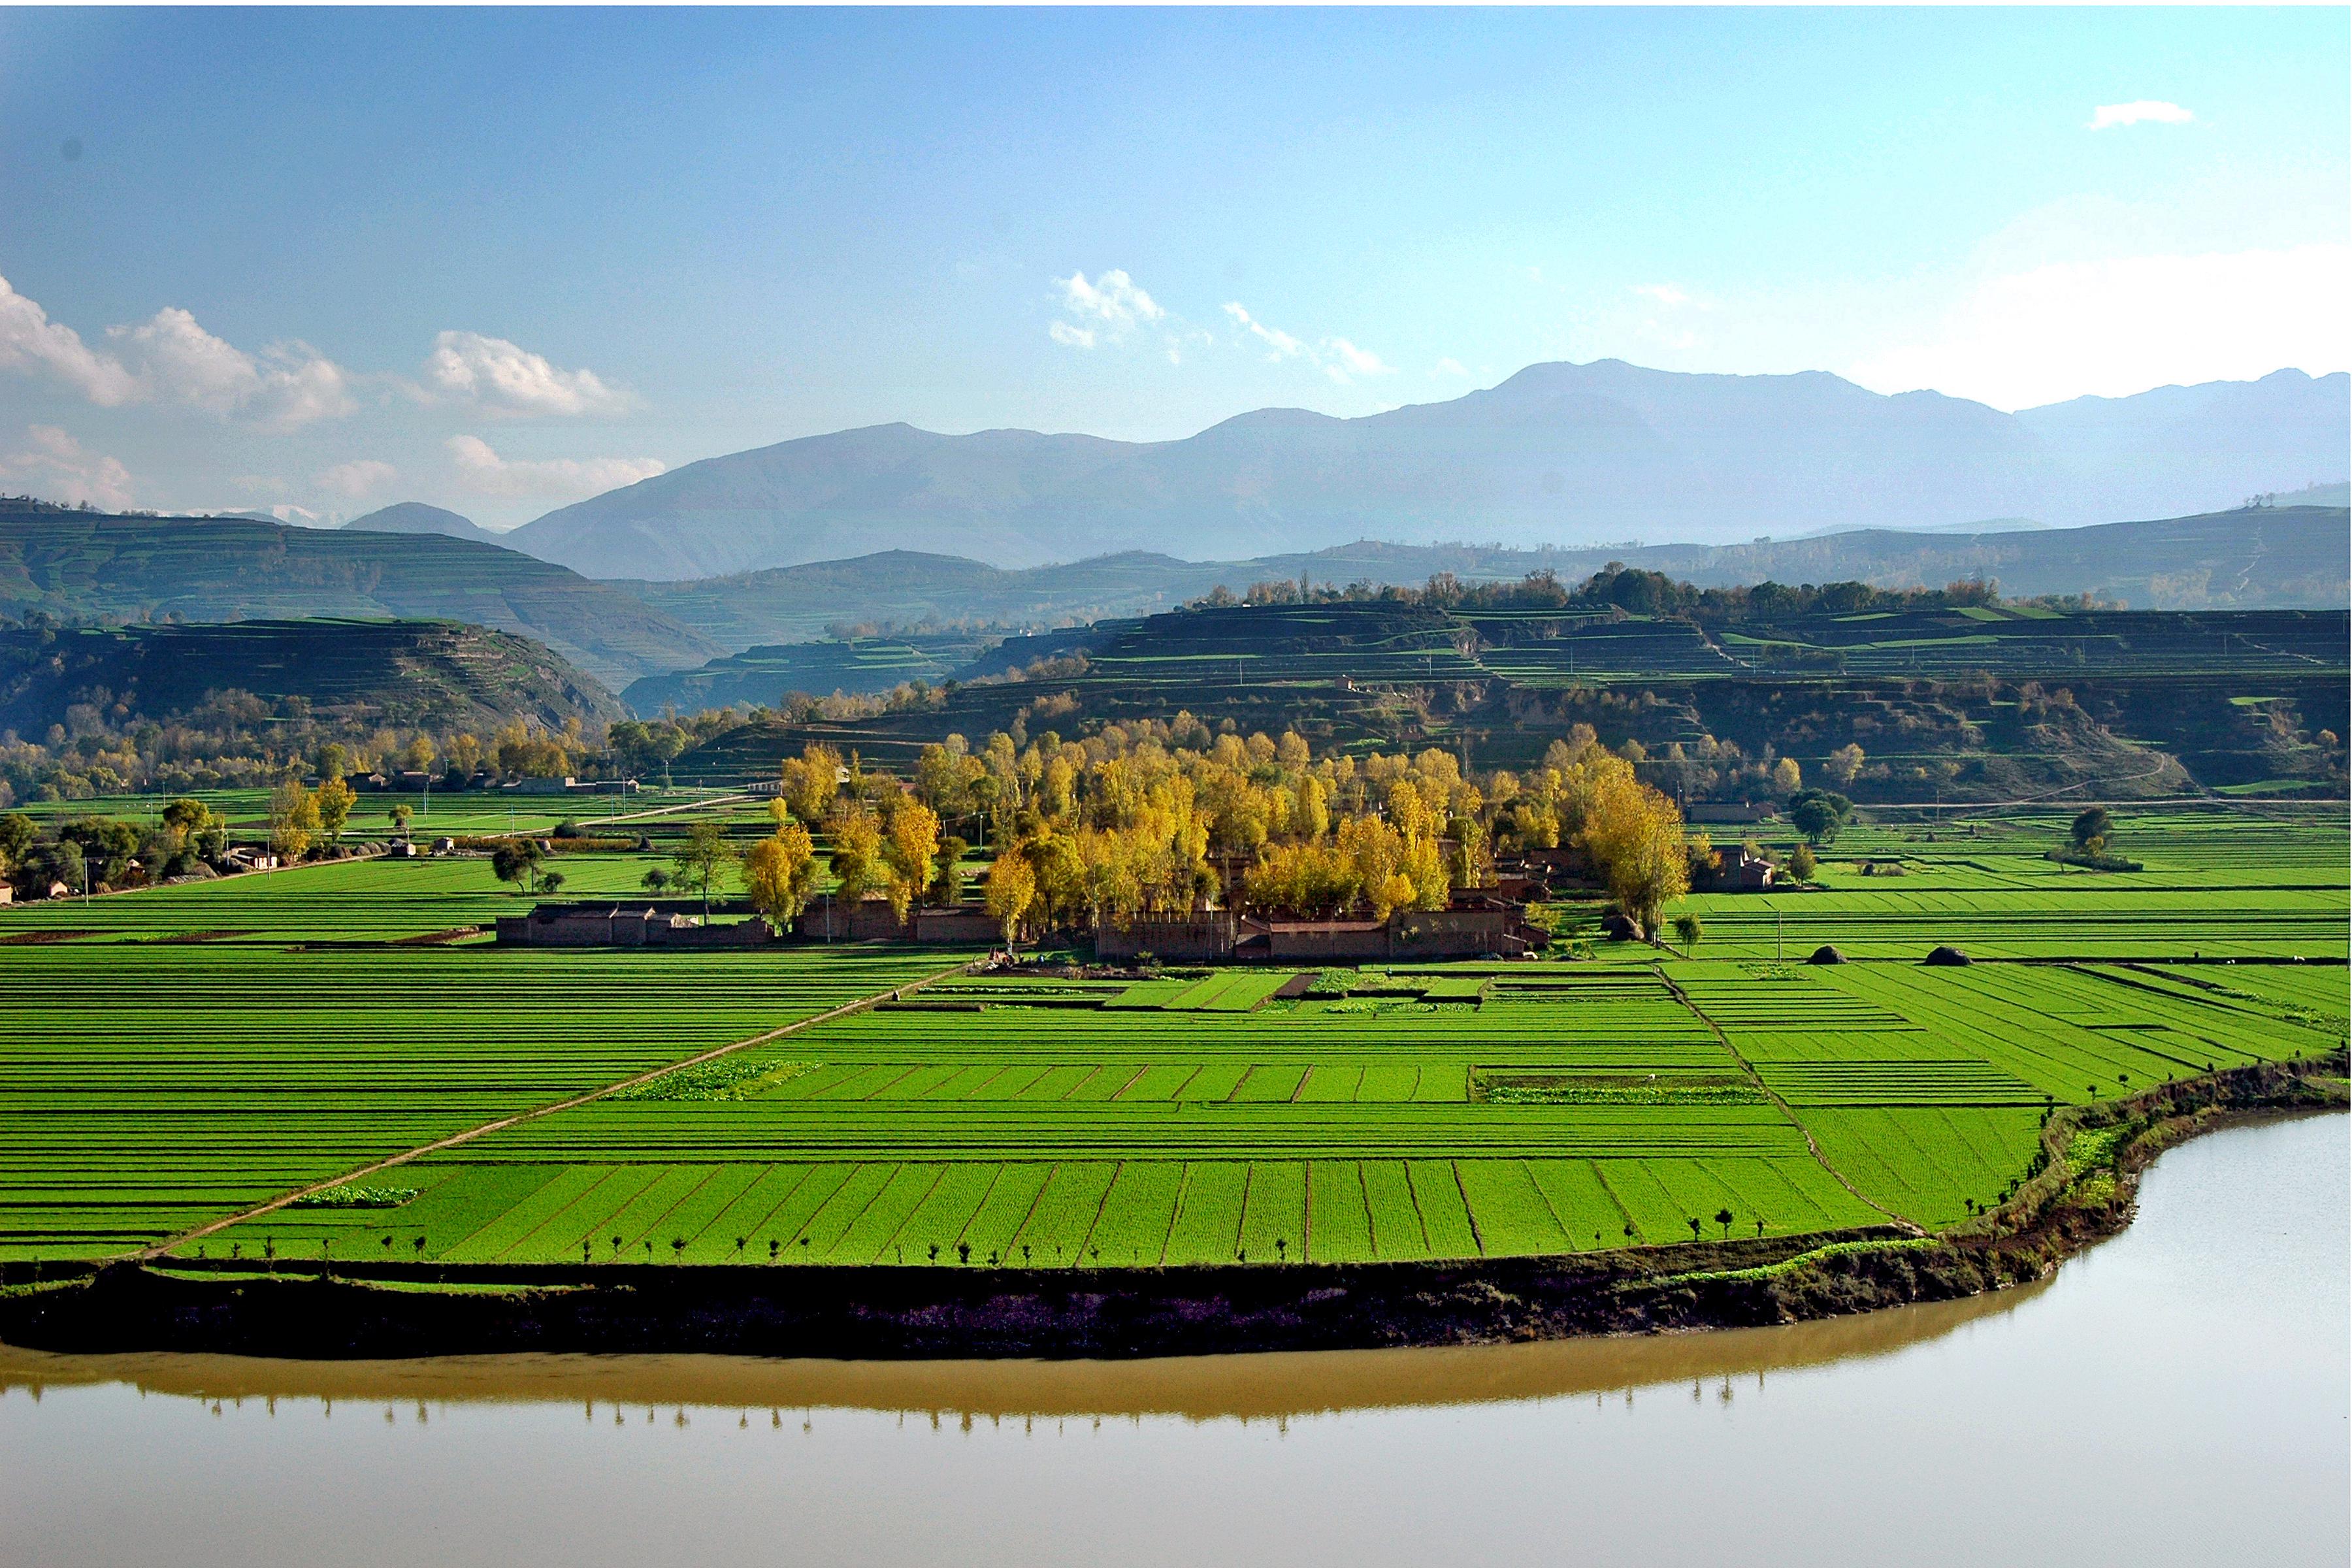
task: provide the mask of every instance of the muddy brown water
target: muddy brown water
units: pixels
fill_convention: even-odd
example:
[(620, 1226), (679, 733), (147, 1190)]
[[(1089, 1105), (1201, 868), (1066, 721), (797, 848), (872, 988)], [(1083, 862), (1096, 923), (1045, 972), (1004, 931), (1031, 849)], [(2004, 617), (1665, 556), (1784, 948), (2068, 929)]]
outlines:
[(2168, 1152), (2147, 1178), (2138, 1222), (2041, 1285), (1996, 1296), (1781, 1329), (1507, 1347), (1097, 1363), (839, 1363), (689, 1357), (487, 1357), (336, 1364), (161, 1354), (69, 1358), (0, 1347), (0, 1563), (246, 1564), (1223, 1563), (1963, 1564), (2347, 1563), (2352, 1473), (2347, 1118), (2336, 1114), (2236, 1128)]

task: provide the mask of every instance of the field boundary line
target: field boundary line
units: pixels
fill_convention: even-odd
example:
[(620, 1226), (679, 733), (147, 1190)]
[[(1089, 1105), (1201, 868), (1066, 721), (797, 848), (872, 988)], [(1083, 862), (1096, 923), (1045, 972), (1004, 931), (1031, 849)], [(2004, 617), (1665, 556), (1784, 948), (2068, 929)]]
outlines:
[(470, 1142), (486, 1135), (584, 1105), (675, 1072), (698, 1066), (869, 1009), (884, 999), (896, 999), (953, 974), (967, 973), (977, 960), (971, 960), (846, 1003), (827, 1011), (669, 1063), (544, 1107), (508, 1115), (282, 1194), (268, 1202), (208, 1223), (145, 1247), (118, 1256), (123, 1259), (142, 1263), (164, 1257), (173, 1248), (283, 1208), (309, 1195), (370, 1177), (432, 1154)]
[(1923, 1226), (1861, 1192), (1849, 1178), (1828, 1159), (1795, 1109), (1763, 1079), (1758, 1070), (1732, 1043), (1726, 1032), (1666, 973), (1664, 964), (1657, 964), (1654, 971), (1673, 995), (1706, 1026), (1761, 1095), (1783, 1112), (1801, 1133), (1816, 1163), (1855, 1199), (1924, 1237), (1930, 1233)]
[(719, 792), (710, 798), (582, 820), (581, 826), (609, 826), (644, 820), (683, 811), (698, 810), (719, 805), (733, 805), (757, 798), (746, 792)]

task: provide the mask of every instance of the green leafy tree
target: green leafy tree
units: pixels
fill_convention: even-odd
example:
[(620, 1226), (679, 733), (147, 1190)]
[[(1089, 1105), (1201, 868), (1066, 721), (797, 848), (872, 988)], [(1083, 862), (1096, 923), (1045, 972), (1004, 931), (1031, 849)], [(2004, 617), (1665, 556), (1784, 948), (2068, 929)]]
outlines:
[(2077, 848), (2095, 855), (2103, 849), (2113, 836), (2114, 826), (2110, 814), (2102, 806), (2092, 806), (2080, 813), (2074, 818), (2071, 827), (2072, 841)]
[(1787, 807), (1790, 821), (1814, 847), (1830, 844), (1851, 818), (1853, 808), (1851, 799), (1835, 792), (1818, 789), (1802, 789), (1788, 797)]
[(1696, 946), (1704, 935), (1704, 925), (1699, 916), (1693, 912), (1676, 914), (1672, 922), (1677, 936), (1683, 944), (1686, 957), (1694, 955)]
[(1818, 859), (1810, 846), (1800, 845), (1791, 855), (1786, 865), (1790, 875), (1800, 883), (1811, 883), (1818, 870)]
[(0, 816), (0, 871), (12, 872), (29, 849), (38, 834), (31, 818), (20, 812)]
[(536, 840), (526, 838), (502, 840), (493, 850), (491, 863), (494, 874), (500, 881), (525, 884), (525, 891), (535, 891), (537, 873), (544, 854)]
[(707, 915), (711, 886), (737, 858), (722, 824), (705, 820), (691, 826), (682, 845), (672, 854), (680, 881), (700, 890)]
[(948, 836), (940, 840), (936, 861), (936, 868), (929, 891), (934, 905), (951, 908), (962, 902), (966, 879), (961, 864), (970, 847), (961, 837)]
[(96, 816), (76, 816), (59, 825), (55, 835), (60, 843), (69, 847), (88, 870), (89, 883), (117, 885), (125, 876), (129, 864), (140, 847), (140, 833), (131, 824)]

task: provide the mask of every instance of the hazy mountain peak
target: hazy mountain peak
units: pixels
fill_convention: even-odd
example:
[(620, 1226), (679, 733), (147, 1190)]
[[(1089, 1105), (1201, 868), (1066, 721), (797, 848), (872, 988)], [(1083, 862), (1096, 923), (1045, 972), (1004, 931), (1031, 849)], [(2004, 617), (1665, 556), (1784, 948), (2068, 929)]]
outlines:
[(595, 575), (678, 579), (759, 570), (897, 548), (974, 558), (1010, 569), (1129, 549), (1168, 550), (1192, 559), (1244, 558), (1374, 538), (1410, 542), (1465, 538), (1562, 547), (1630, 538), (1724, 542), (1843, 528), (1955, 528), (1989, 517), (2034, 517), (2057, 526), (2198, 512), (2342, 476), (2352, 415), (2346, 377), (2282, 372), (2254, 383), (2218, 383), (2009, 414), (1928, 390), (1883, 396), (1832, 374), (1688, 374), (1601, 360), (1531, 364), (1488, 390), (1344, 420), (1297, 407), (1255, 409), (1184, 439), (1139, 444), (1006, 428), (948, 437), (897, 423), (808, 437), (698, 462), (551, 513), (501, 542)]
[(505, 544), (504, 537), (481, 528), (464, 515), (422, 502), (407, 501), (391, 505), (349, 521), (344, 527), (351, 531), (399, 533), (436, 533), (483, 543)]

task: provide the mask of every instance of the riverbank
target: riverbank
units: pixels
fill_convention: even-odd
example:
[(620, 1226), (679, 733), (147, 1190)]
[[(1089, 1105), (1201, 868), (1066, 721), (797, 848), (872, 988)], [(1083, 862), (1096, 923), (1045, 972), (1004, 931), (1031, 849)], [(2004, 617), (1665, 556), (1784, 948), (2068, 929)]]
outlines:
[(1824, 1236), (1439, 1264), (1247, 1266), (1154, 1270), (854, 1269), (636, 1267), (453, 1270), (381, 1265), (362, 1278), (279, 1259), (274, 1268), (113, 1265), (68, 1280), (17, 1279), (0, 1292), (0, 1342), (56, 1352), (175, 1351), (331, 1360), (531, 1352), (682, 1352), (842, 1358), (1130, 1357), (1485, 1343), (1783, 1324), (1968, 1297), (2046, 1278), (2065, 1257), (2129, 1224), (2139, 1173), (2165, 1148), (2210, 1129), (2280, 1111), (2344, 1109), (2346, 1058), (2234, 1069), (2050, 1118), (2037, 1163), (2006, 1203), (1958, 1229), (1927, 1237), (1888, 1227)]

